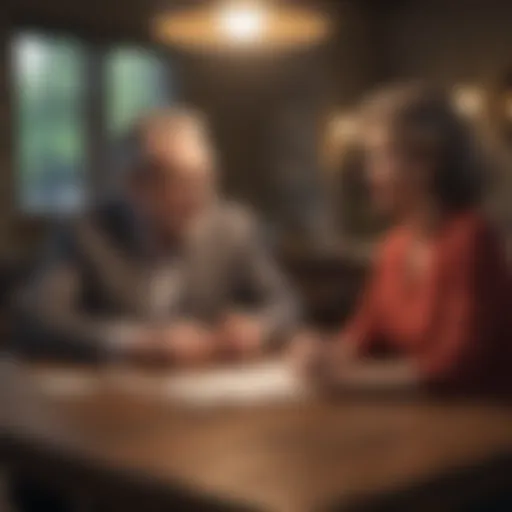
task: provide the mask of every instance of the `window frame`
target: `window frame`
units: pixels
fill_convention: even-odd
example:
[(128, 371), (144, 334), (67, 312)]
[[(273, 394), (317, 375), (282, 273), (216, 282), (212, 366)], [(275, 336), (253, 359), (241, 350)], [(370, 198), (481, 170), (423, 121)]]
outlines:
[(18, 144), (17, 135), (18, 111), (13, 93), (9, 100), (11, 153), (10, 157), (11, 167), (10, 183), (11, 211), (14, 218), (31, 223), (51, 220), (58, 216), (68, 217), (87, 209), (88, 205), (100, 200), (109, 182), (108, 164), (109, 158), (109, 143), (107, 134), (106, 77), (107, 57), (112, 50), (123, 48), (133, 48), (149, 51), (165, 64), (172, 78), (165, 84), (171, 96), (181, 98), (181, 85), (179, 74), (175, 72), (179, 65), (179, 59), (175, 50), (151, 40), (143, 34), (128, 34), (120, 32), (107, 35), (100, 32), (69, 25), (64, 26), (43, 21), (15, 20), (7, 35), (8, 51), (8, 67), (7, 80), (13, 91), (16, 83), (16, 77), (14, 73), (13, 50), (12, 45), (15, 38), (25, 33), (39, 34), (43, 36), (68, 38), (78, 42), (84, 47), (86, 74), (84, 114), (85, 152), (87, 157), (85, 163), (85, 205), (69, 212), (53, 211), (30, 212), (24, 209), (20, 201), (22, 184), (19, 178), (20, 170), (17, 159)]

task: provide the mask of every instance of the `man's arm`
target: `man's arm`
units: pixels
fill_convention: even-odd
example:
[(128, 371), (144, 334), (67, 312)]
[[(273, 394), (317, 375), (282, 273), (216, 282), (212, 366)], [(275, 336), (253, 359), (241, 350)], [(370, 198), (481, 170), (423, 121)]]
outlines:
[(62, 230), (54, 237), (40, 267), (26, 285), (17, 292), (14, 301), (15, 326), (13, 343), (14, 349), (29, 355), (85, 359), (100, 359), (125, 353), (142, 334), (143, 330), (141, 326), (122, 320), (94, 317), (84, 311), (81, 306), (84, 289), (84, 270), (77, 245), (76, 234), (70, 229)]
[(268, 248), (258, 227), (253, 220), (248, 218), (245, 227), (240, 259), (239, 276), (244, 288), (254, 297), (255, 303), (251, 312), (261, 322), (265, 340), (274, 340), (290, 334), (296, 327), (299, 320), (299, 304), (291, 287)]

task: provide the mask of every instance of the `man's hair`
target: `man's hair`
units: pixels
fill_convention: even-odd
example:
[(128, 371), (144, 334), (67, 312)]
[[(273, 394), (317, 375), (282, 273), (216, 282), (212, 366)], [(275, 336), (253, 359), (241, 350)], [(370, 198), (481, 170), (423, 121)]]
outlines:
[(141, 116), (136, 120), (122, 139), (119, 149), (119, 157), (117, 166), (122, 173), (142, 168), (147, 158), (151, 157), (150, 138), (182, 131), (187, 131), (199, 140), (204, 147), (208, 158), (213, 161), (213, 152), (210, 141), (206, 120), (199, 112), (186, 106), (179, 106), (151, 111)]
[(132, 128), (132, 135), (136, 138), (143, 138), (146, 133), (155, 130), (192, 130), (205, 137), (207, 129), (205, 118), (197, 111), (191, 108), (181, 105), (182, 106), (170, 107), (149, 112), (141, 116), (134, 124)]

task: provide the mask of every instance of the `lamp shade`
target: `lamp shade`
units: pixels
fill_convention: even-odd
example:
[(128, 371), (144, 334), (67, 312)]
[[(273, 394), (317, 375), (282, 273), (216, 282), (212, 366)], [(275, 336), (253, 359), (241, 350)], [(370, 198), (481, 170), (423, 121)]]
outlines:
[(309, 8), (284, 5), (274, 5), (263, 2), (240, 2), (216, 3), (205, 6), (199, 6), (161, 13), (154, 18), (152, 27), (155, 38), (161, 42), (192, 51), (209, 52), (215, 51), (264, 50), (278, 51), (315, 45), (327, 38), (331, 29), (331, 24), (326, 14)]

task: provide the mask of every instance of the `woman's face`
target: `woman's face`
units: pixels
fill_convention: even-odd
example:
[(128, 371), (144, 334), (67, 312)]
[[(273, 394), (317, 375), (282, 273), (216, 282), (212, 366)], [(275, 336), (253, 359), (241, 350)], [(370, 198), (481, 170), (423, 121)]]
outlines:
[(409, 211), (423, 196), (425, 189), (424, 173), (422, 169), (423, 165), (416, 159), (410, 157), (396, 142), (389, 130), (384, 127), (374, 126), (367, 131), (365, 144), (366, 154), (366, 172), (372, 198), (377, 208), (386, 215), (396, 215)]

